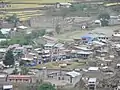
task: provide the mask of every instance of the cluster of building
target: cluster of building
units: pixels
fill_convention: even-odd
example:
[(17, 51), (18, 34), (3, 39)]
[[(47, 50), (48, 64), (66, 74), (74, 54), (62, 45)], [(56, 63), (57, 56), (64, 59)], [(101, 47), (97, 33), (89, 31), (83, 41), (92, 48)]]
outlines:
[[(65, 63), (68, 62), (70, 62), (66, 60), (70, 60), (70, 61), (75, 59), (79, 61), (87, 61), (86, 66), (85, 68), (70, 70), (55, 69), (55, 70), (44, 67), (40, 72), (42, 72), (42, 74), (44, 77), (44, 81), (49, 82), (56, 85), (57, 86), (63, 86), (67, 85), (74, 86), (80, 82), (81, 80), (85, 82), (84, 87), (86, 87), (90, 90), (91, 89), (96, 89), (96, 87), (101, 85), (100, 81), (106, 79), (106, 80), (112, 77), (116, 74), (116, 71), (114, 67), (118, 67), (120, 66), (120, 62), (119, 62), (115, 59), (118, 58), (120, 54), (120, 42), (119, 44), (120, 39), (120, 35), (119, 31), (117, 32), (116, 32), (111, 35), (107, 35), (103, 33), (97, 33), (95, 32), (89, 33), (77, 39), (77, 38), (72, 41), (64, 42), (58, 42), (55, 38), (47, 36), (43, 36), (43, 38), (46, 42), (43, 46), (42, 48), (35, 48), (31, 45), (22, 45), (16, 44), (8, 46), (10, 47), (4, 48), (0, 48), (0, 56), (1, 60), (4, 60), (4, 56), (6, 52), (10, 49), (14, 50), (13, 51), (13, 54), (16, 61), (21, 62), (19, 61), (23, 61), (25, 62), (25, 66), (34, 66), (45, 63), (49, 62), (60, 61), (65, 61), (64, 66), (68, 65)], [(4, 78), (5, 82), (24, 83), (32, 83), (34, 78), (33, 75), (5, 75)], [(0, 64), (3, 66), (4, 66), (1, 62)], [(3, 76), (0, 77), (1, 79)], [(91, 63), (92, 61), (92, 65)], [(41, 73), (40, 74), (41, 77)]]

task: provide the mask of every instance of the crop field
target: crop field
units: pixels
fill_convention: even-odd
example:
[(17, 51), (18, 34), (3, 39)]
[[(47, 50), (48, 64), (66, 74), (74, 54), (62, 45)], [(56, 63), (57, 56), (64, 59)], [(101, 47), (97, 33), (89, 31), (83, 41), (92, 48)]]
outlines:
[(0, 8), (0, 10), (5, 9), (18, 9), (31, 8), (43, 7), (43, 5), (33, 4), (9, 4), (12, 6), (8, 7)]
[(8, 16), (12, 16), (14, 14), (18, 15), (16, 16), (21, 20), (19, 21), (24, 21), (29, 19), (34, 16), (38, 16), (42, 15), (40, 11), (41, 10), (35, 10), (31, 11), (21, 11), (11, 12), (7, 12), (4, 14), (0, 14), (0, 18), (4, 18)]
[(5, 0), (3, 1), (7, 2), (20, 3), (18, 2), (26, 3), (51, 3), (62, 2), (60, 3), (70, 2), (72, 0)]
[[(4, 2), (8, 2), (12, 3), (7, 6), (1, 7), (0, 6), (0, 11), (4, 11), (5, 10), (6, 11), (7, 9), (7, 13), (3, 14), (0, 14), (0, 18), (5, 18), (6, 16), (10, 16), (14, 14), (16, 14), (21, 21), (27, 20), (34, 16), (42, 15), (42, 13), (38, 12), (41, 10), (37, 11), (35, 10), (23, 11), (19, 11), (11, 12), (13, 11), (9, 12), (9, 10), (20, 9), (30, 8), (28, 9), (33, 8), (44, 7), (44, 5), (38, 5), (41, 3), (54, 3), (59, 2), (63, 3), (71, 1), (69, 0), (1, 0)], [(13, 3), (18, 3), (16, 4), (11, 4)]]

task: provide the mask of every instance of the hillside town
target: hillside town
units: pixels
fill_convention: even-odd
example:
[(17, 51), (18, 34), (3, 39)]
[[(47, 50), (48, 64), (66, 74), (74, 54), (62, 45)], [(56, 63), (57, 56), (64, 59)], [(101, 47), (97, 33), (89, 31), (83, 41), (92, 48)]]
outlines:
[[(7, 1), (2, 0), (4, 1), (0, 1), (0, 90), (120, 90), (120, 44), (120, 26), (119, 1), (109, 0), (73, 0), (69, 2), (66, 0), (65, 2), (61, 1), (57, 2), (57, 1), (53, 2), (54, 0), (50, 2), (46, 2), (40, 3), (40, 1), (32, 2), (23, 2), (17, 2), (14, 0)], [(22, 8), (22, 4), (26, 4), (26, 7)], [(18, 8), (14, 6), (18, 4)], [(33, 16), (28, 15), (33, 13)]]

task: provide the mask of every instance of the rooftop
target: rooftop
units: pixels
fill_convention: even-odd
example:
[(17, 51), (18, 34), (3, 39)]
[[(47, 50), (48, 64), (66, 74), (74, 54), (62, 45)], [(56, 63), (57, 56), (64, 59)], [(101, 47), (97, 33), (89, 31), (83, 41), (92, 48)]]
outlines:
[(74, 77), (82, 75), (80, 73), (73, 71), (70, 72), (67, 72), (66, 74), (74, 78)]
[(7, 48), (0, 48), (0, 52), (1, 52), (5, 53), (7, 50)]
[(56, 44), (54, 43), (48, 43), (43, 46), (47, 47), (45, 46), (49, 47), (52, 47)]
[(88, 82), (96, 82), (97, 79), (95, 78), (89, 78)]
[(88, 70), (91, 71), (96, 71), (100, 68), (96, 67), (89, 67)]

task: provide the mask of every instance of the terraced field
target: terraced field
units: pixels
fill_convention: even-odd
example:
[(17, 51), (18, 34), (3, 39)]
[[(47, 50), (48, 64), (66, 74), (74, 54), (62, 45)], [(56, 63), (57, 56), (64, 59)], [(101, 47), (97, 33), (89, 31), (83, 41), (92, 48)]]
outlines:
[(34, 8), (43, 7), (45, 5), (33, 4), (10, 4), (10, 7), (6, 7), (0, 8), (0, 10), (5, 9), (19, 9), (30, 8)]
[(39, 10), (35, 10), (33, 11), (21, 11), (17, 12), (19, 11), (13, 12), (8, 12), (4, 14), (0, 14), (0, 18), (4, 18), (8, 16), (13, 16), (11, 15), (16, 14), (20, 20), (20, 21), (24, 21), (29, 19), (34, 16), (38, 16), (42, 15), (40, 11)]
[(3, 1), (9, 2), (18, 3), (22, 2), (23, 3), (50, 3), (63, 2), (63, 3), (71, 1), (72, 0), (5, 0)]
[[(41, 14), (39, 8), (42, 7), (44, 7), (44, 5), (40, 5), (40, 4), (45, 3), (51, 3), (62, 2), (63, 3), (71, 1), (69, 0), (1, 0), (4, 2), (8, 2), (11, 4), (3, 4), (3, 7), (2, 5), (1, 7), (2, 3), (0, 3), (0, 11), (5, 11), (6, 12), (7, 10), (7, 13), (1, 14), (0, 12), (0, 18), (5, 18), (7, 16), (13, 15), (14, 13), (17, 14), (18, 18), (22, 21), (27, 20), (34, 16), (42, 15), (42, 12)], [(37, 9), (39, 10), (32, 10), (34, 9), (38, 8)], [(27, 10), (28, 8), (29, 10), (30, 11)]]

